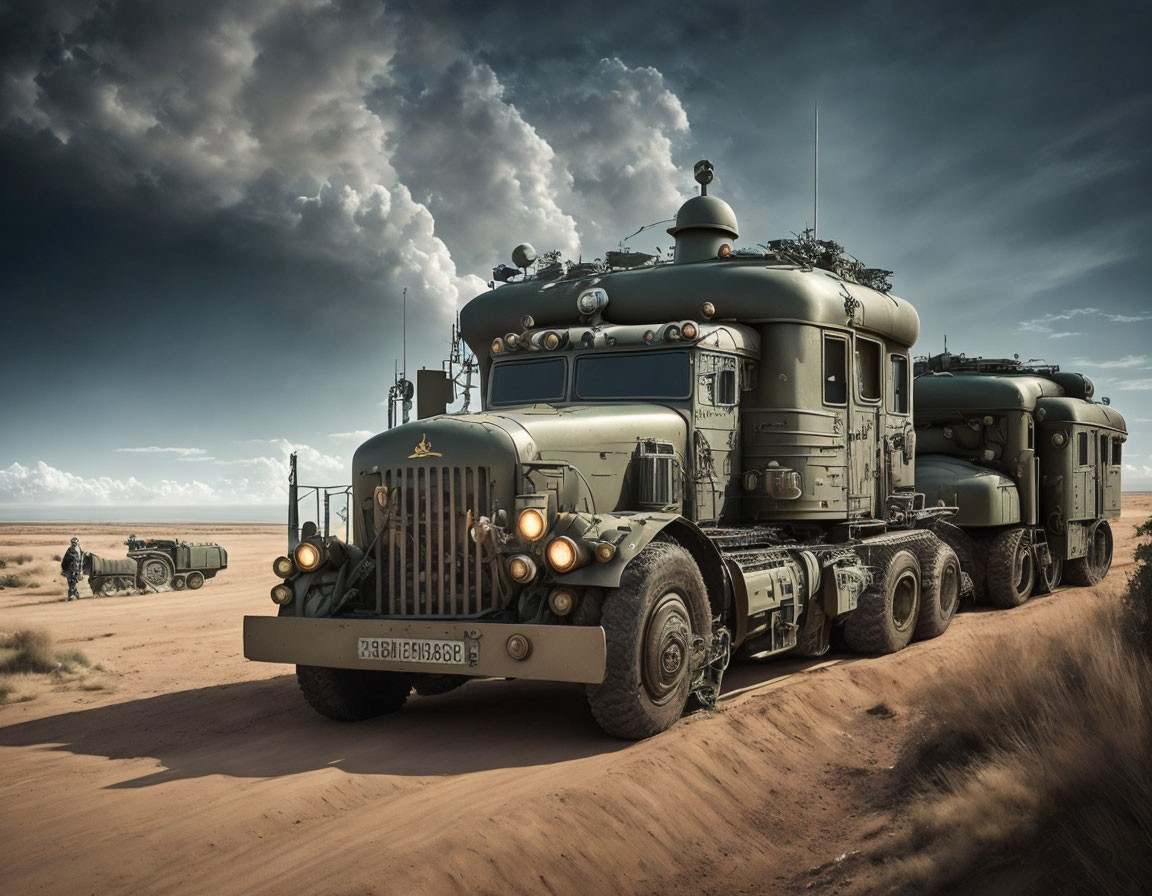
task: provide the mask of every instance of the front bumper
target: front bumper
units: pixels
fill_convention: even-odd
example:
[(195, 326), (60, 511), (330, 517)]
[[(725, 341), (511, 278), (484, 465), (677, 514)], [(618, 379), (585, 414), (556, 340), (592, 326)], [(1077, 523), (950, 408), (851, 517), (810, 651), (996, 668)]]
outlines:
[[(251, 660), (336, 668), (458, 674), (485, 677), (502, 677), (590, 683), (600, 683), (605, 675), (606, 649), (604, 629), (597, 626), (545, 625), (514, 625), (499, 623), (382, 619), (317, 618), (246, 616), (244, 620), (244, 656)], [(464, 641), (467, 663), (462, 665), (359, 658), (359, 638), (395, 638)], [(533, 648), (527, 658), (519, 662), (508, 655), (505, 644), (514, 633), (529, 638)]]

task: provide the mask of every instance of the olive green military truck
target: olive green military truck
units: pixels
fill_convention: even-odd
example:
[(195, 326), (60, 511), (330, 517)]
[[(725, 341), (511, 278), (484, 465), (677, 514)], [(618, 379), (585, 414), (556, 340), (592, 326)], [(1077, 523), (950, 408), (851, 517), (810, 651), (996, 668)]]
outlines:
[(732, 251), (739, 227), (731, 207), (706, 193), (712, 166), (697, 165), (701, 194), (686, 201), (675, 218), (673, 261), (611, 252), (605, 265), (533, 265), (536, 253), (525, 243), (512, 254), (518, 269), (495, 269), (507, 284), (474, 298), (461, 312), (462, 332), (479, 359), (484, 404), (480, 413), (434, 416), (378, 434), (360, 446), (353, 458), (353, 543), (345, 543), (307, 524), (274, 564), (276, 617), (245, 617), (244, 654), (254, 660), (295, 664), (303, 695), (320, 714), (348, 721), (397, 710), (412, 692), (438, 693), (473, 677), (494, 676), (584, 683), (591, 712), (606, 732), (629, 739), (652, 735), (670, 726), (690, 704), (712, 705), (731, 655), (821, 655), (835, 627), (859, 653), (887, 653), (944, 631), (955, 611), (964, 578), (955, 552), (932, 529), (956, 509), (927, 502), (916, 486), (911, 348), (920, 324), (911, 304), (784, 251)]
[(916, 486), (930, 501), (959, 507), (958, 514), (937, 530), (956, 550), (975, 585), (977, 597), (1004, 608), (1020, 605), (1034, 593), (1048, 593), (1063, 579), (1075, 585), (1093, 585), (1107, 573), (1112, 561), (1112, 536), (1108, 520), (1120, 516), (1122, 445), (1127, 436), (1123, 417), (1106, 404), (1093, 402), (1094, 384), (1082, 374), (1062, 371), (1055, 365), (1022, 363), (1016, 359), (969, 358), (945, 353), (927, 359), (914, 383), (916, 434)]

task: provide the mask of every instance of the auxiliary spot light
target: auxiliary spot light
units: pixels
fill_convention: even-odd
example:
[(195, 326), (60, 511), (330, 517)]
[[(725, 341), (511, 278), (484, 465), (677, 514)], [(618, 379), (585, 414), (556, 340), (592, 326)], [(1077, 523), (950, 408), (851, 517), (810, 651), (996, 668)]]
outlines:
[(508, 562), (508, 569), (511, 576), (516, 583), (524, 584), (534, 579), (537, 571), (536, 564), (531, 557), (521, 554), (512, 557)]
[(292, 559), (286, 556), (279, 556), (273, 562), (272, 566), (274, 574), (281, 578), (289, 578), (295, 571), (295, 567)]
[(536, 541), (545, 533), (547, 525), (544, 513), (538, 508), (528, 508), (521, 512), (517, 521), (517, 528), (520, 535), (528, 541)]
[(572, 611), (575, 606), (577, 597), (575, 593), (572, 589), (563, 586), (553, 589), (550, 593), (548, 599), (549, 607), (554, 614), (558, 616), (567, 616)]
[(297, 567), (303, 572), (310, 572), (318, 568), (324, 562), (324, 551), (321, 547), (309, 541), (304, 541), (296, 546), (293, 556)]
[(272, 601), (278, 605), (282, 606), (291, 602), (294, 596), (292, 588), (284, 583), (280, 583), (272, 587), (270, 594)]

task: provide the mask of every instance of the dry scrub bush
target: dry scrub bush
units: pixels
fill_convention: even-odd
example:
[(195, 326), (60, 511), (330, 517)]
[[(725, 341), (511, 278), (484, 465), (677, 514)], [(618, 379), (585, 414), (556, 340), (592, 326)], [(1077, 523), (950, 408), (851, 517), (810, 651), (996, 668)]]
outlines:
[(25, 564), (33, 560), (32, 555), (24, 553), (12, 555), (0, 555), (0, 569), (4, 569), (10, 566), (16, 566)]
[(56, 650), (50, 635), (42, 629), (24, 629), (11, 632), (0, 632), (0, 704), (32, 699), (40, 688), (33, 679), (37, 676), (51, 675), (53, 681), (86, 690), (99, 690), (105, 688), (103, 683), (88, 676), (89, 669), (101, 670), (99, 666), (93, 668), (83, 652), (75, 650)]
[[(1139, 563), (1122, 604), (1086, 598), (1062, 631), (1041, 641), (1037, 635), (1018, 634), (975, 650), (966, 663), (924, 690), (925, 718), (896, 770), (907, 797), (905, 829), (876, 858), (887, 863), (889, 885), (899, 891), (982, 892), (1007, 887), (1015, 892), (1146, 894), (1152, 880), (1152, 629), (1152, 546), (1140, 546)], [(1152, 519), (1137, 531), (1152, 536)]]
[(10, 573), (8, 574), (0, 575), (0, 590), (8, 588), (36, 588), (40, 587), (39, 583), (35, 581), (26, 573)]

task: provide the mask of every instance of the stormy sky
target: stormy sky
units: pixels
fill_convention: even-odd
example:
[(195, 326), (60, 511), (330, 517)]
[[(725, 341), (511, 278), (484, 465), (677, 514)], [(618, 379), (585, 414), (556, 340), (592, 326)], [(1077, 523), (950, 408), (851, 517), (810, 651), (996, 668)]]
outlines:
[[(268, 506), (250, 515), (280, 519), (287, 454), (298, 448), (304, 481), (346, 482), (355, 444), (386, 425), (386, 394), (401, 348), (400, 301), (408, 288), (408, 368), (440, 366), (455, 313), (521, 241), (590, 260), (645, 224), (669, 218), (692, 191), (691, 164), (707, 156), (718, 170), (712, 191), (735, 207), (744, 247), (796, 232), (812, 221), (812, 105), (820, 103), (820, 230), (869, 265), (895, 270), (894, 291), (918, 307), (923, 325), (917, 354), (948, 348), (982, 356), (1040, 358), (1089, 374), (1130, 424), (1125, 487), (1152, 489), (1152, 303), (1145, 268), (1152, 239), (1152, 74), (1146, 44), (1152, 17), (1148, 3), (840, 3), (584, 4), (183, 0), (161, 2), (0, 0), (0, 292), (3, 302), (0, 409), (0, 516), (105, 515), (127, 506), (162, 519), (177, 507)], [(661, 227), (630, 240), (642, 252), (669, 245)]]

